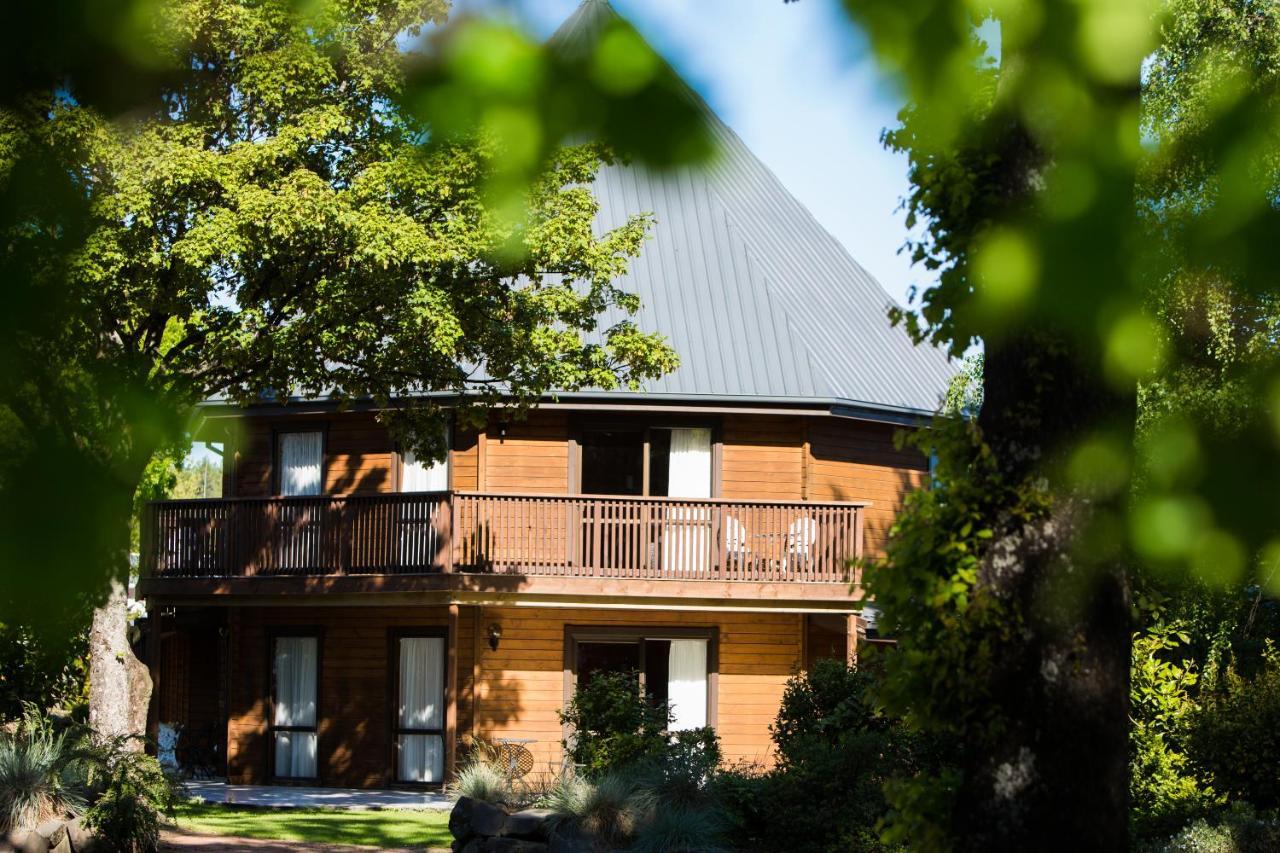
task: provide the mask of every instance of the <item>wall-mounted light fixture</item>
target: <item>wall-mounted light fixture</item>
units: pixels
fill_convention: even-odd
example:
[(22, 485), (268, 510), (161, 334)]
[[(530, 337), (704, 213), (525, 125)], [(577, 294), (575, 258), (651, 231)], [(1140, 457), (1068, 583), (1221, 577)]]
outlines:
[(499, 422), (498, 427), (500, 442), (505, 441), (508, 427), (508, 422), (504, 420)]
[(498, 624), (494, 623), (489, 625), (487, 634), (489, 646), (494, 652), (498, 649), (500, 640), (502, 635), (501, 628)]

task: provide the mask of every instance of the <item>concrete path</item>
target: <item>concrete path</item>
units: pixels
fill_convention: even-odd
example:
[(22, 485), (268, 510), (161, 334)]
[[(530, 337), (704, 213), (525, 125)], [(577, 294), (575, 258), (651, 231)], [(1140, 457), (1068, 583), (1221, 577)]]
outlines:
[(197, 851), (201, 853), (228, 853), (245, 850), (261, 853), (371, 853), (376, 850), (385, 853), (449, 853), (449, 848), (378, 848), (363, 846), (340, 845), (303, 842), (280, 841), (197, 834), (178, 830), (163, 830), (161, 836), (161, 853), (181, 853), (185, 851)]
[(448, 811), (453, 805), (444, 795), (435, 792), (404, 790), (376, 790), (306, 787), (230, 785), (222, 781), (192, 780), (185, 783), (185, 788), (189, 795), (206, 803), (264, 807), (293, 808), (329, 807), (347, 809), (432, 809)]

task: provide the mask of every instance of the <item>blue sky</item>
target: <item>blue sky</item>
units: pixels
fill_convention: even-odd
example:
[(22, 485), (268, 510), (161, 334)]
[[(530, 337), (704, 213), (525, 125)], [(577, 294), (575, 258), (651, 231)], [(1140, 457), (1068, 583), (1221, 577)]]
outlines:
[[(879, 141), (882, 130), (894, 125), (900, 104), (887, 81), (879, 75), (859, 33), (852, 29), (833, 0), (804, 0), (795, 4), (778, 0), (610, 0), (617, 11), (633, 23), (773, 171), (901, 305), (910, 285), (924, 274), (911, 269), (906, 256), (897, 253), (907, 235), (899, 203), (908, 190), (906, 157), (884, 151)], [(576, 9), (579, 0), (455, 0), (456, 11), (513, 13), (539, 36), (547, 36)]]

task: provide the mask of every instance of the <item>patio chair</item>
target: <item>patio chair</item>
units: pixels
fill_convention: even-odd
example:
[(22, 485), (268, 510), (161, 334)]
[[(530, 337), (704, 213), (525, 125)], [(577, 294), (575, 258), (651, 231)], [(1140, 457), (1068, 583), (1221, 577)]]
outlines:
[(784, 567), (790, 571), (794, 563), (800, 564), (807, 561), (812, 547), (817, 539), (817, 522), (808, 516), (794, 520), (789, 527), (787, 537), (787, 555)]
[(751, 550), (748, 544), (749, 540), (749, 535), (745, 527), (740, 520), (732, 516), (725, 516), (723, 523), (725, 542), (725, 551), (726, 565), (734, 567), (744, 571), (750, 560)]

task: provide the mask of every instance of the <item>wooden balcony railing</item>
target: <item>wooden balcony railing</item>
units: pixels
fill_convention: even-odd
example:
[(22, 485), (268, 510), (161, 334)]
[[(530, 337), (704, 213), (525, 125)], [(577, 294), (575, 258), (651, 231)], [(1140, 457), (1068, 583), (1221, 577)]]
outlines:
[(250, 576), (410, 574), (461, 572), (568, 577), (743, 581), (838, 582), (848, 580), (848, 560), (862, 553), (863, 504), (437, 492), (369, 495), (167, 501), (149, 503), (143, 521), (142, 571), (152, 577), (245, 577)]

